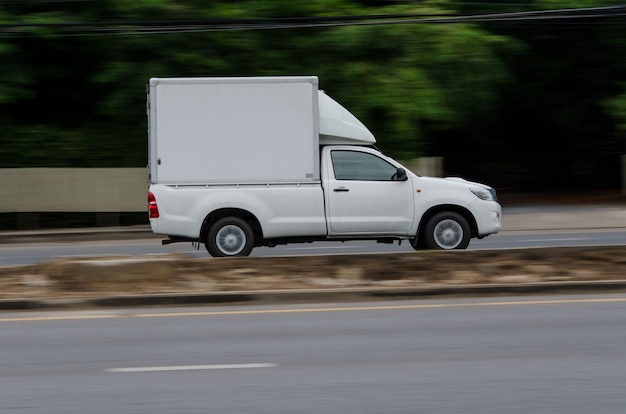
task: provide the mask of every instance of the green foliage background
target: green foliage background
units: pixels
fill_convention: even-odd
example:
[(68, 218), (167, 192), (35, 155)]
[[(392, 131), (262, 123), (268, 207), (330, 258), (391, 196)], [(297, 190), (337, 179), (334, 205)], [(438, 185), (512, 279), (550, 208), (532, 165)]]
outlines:
[[(150, 77), (291, 75), (319, 75), (321, 88), (360, 118), (377, 136), (379, 148), (397, 158), (407, 159), (419, 156), (445, 156), (446, 173), (488, 182), (503, 190), (542, 190), (589, 187), (619, 187), (619, 155), (626, 152), (626, 26), (624, 18), (616, 16), (592, 19), (496, 21), (446, 24), (426, 23), (328, 26), (269, 30), (235, 30), (235, 24), (284, 21), (305, 22), (312, 18), (388, 15), (447, 15), (608, 6), (616, 1), (537, 0), (500, 3), (492, 1), (375, 1), (315, 0), (304, 2), (281, 0), (202, 1), (196, 0), (144, 0), (46, 1), (0, 1), (0, 167), (138, 167), (147, 164), (145, 85)], [(222, 22), (229, 30), (194, 30), (163, 33), (136, 29), (149, 22), (171, 28), (173, 24), (200, 21)], [(115, 34), (103, 29), (117, 27)]]

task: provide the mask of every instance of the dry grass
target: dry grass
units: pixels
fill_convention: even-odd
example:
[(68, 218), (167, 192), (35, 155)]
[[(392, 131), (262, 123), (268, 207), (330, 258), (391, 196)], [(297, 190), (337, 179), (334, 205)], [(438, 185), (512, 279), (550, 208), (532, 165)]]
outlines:
[(198, 259), (175, 255), (152, 258), (101, 258), (51, 261), (43, 264), (0, 268), (0, 299), (168, 293), (190, 293), (236, 291), (362, 287), (421, 287), (443, 285), (488, 284), (510, 284), (564, 281), (589, 281), (626, 279), (626, 246), (600, 247), (547, 248), (480, 251), (427, 251), (411, 253), (368, 255), (347, 255), (262, 258)]

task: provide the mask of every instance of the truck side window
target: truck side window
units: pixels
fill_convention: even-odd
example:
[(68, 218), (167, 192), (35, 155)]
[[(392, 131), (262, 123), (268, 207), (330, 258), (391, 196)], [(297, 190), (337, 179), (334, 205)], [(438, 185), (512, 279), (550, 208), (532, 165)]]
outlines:
[(384, 160), (372, 154), (362, 152), (352, 151), (335, 150), (331, 152), (331, 156), (335, 177), (338, 180), (382, 181), (391, 181), (393, 176), (396, 172), (396, 167)]

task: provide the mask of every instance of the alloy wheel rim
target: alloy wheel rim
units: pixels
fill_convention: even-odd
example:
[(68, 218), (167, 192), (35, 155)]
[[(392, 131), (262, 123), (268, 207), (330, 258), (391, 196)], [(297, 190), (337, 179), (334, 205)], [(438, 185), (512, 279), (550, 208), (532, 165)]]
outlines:
[(453, 249), (457, 247), (461, 244), (463, 237), (463, 228), (457, 221), (450, 219), (446, 219), (438, 222), (434, 229), (434, 239), (436, 244), (443, 249)]
[(228, 225), (221, 228), (216, 235), (216, 244), (221, 252), (227, 255), (235, 255), (243, 251), (246, 243), (246, 236), (244, 232), (240, 227), (233, 225)]

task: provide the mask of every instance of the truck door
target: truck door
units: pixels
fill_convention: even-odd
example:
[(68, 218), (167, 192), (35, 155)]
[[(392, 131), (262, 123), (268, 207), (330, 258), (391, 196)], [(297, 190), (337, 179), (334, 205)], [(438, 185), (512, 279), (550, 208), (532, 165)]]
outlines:
[(414, 218), (414, 199), (410, 178), (400, 181), (396, 176), (397, 168), (386, 160), (373, 153), (348, 149), (331, 149), (329, 158), (325, 153), (327, 164), (325, 186), (327, 217), (330, 235), (357, 234), (383, 234), (406, 235), (412, 227)]

